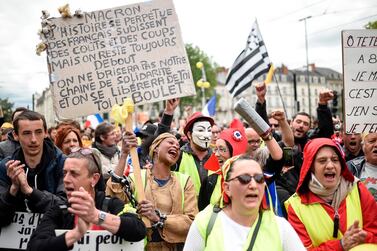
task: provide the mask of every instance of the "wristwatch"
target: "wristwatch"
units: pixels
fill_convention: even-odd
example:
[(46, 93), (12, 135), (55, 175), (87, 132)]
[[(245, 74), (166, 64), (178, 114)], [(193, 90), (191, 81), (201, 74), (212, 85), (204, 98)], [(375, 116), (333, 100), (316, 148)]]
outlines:
[(103, 211), (99, 211), (98, 218), (97, 226), (98, 225), (104, 224), (102, 223), (104, 222), (106, 217), (106, 213)]
[(264, 142), (265, 141), (269, 141), (273, 139), (272, 133), (269, 133), (266, 137), (262, 138)]

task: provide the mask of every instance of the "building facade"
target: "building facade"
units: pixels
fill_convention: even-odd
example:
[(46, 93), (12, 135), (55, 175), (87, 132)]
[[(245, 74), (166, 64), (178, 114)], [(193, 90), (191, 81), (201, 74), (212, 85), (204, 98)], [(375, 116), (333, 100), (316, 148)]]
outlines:
[[(298, 111), (310, 113), (315, 119), (317, 116), (316, 109), (318, 105), (319, 94), (322, 89), (327, 88), (338, 92), (338, 102), (336, 115), (342, 118), (342, 98), (343, 82), (341, 74), (329, 68), (321, 68), (311, 64), (309, 68), (309, 75), (306, 71), (306, 68), (290, 70), (283, 65), (275, 70), (274, 77), (271, 83), (267, 85), (266, 103), (267, 107), (267, 112), (269, 113), (277, 109), (284, 109), (288, 119), (291, 119), (293, 115)], [(217, 108), (216, 120), (226, 125), (233, 118), (239, 116), (234, 113), (233, 105), (239, 98), (243, 97), (254, 107), (257, 99), (254, 87), (249, 88), (242, 93), (235, 99), (232, 98), (226, 88), (225, 83), (227, 72), (226, 68), (218, 73), (216, 91), (220, 97)], [(262, 82), (267, 76), (263, 75), (258, 80), (253, 83), (253, 87), (258, 82)], [(329, 106), (332, 110), (332, 102), (329, 102)], [(308, 75), (309, 77), (309, 89), (307, 82)]]

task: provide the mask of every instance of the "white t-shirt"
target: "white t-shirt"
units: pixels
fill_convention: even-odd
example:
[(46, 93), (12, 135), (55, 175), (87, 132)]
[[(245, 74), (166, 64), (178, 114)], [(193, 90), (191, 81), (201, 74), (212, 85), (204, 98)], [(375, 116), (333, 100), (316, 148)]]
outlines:
[[(223, 241), (224, 250), (237, 251), (241, 251), (246, 241), (251, 228), (241, 225), (234, 221), (222, 211), (220, 211), (217, 220), (222, 220), (221, 225), (227, 227), (223, 227), (223, 236), (226, 237)], [(275, 216), (279, 229), (280, 233), (280, 237), (282, 244), (283, 251), (306, 251), (306, 250), (294, 229), (289, 223), (288, 221), (281, 217)], [(185, 242), (184, 251), (200, 251), (204, 250), (204, 240), (200, 234), (195, 219), (191, 226), (187, 237)]]
[(365, 164), (360, 174), (360, 179), (371, 193), (377, 203), (377, 166), (373, 165), (369, 163), (365, 163)]

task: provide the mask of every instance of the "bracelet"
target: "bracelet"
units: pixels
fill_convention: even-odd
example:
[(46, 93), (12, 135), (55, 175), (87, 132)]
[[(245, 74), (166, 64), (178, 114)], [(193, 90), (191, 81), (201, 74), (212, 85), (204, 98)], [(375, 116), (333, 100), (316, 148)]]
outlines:
[(153, 228), (163, 228), (164, 224), (164, 223), (167, 218), (166, 214), (161, 213), (157, 208), (155, 211), (158, 217), (159, 217), (159, 221), (153, 224), (152, 227)]
[(273, 139), (273, 137), (271, 133), (270, 133), (265, 137), (261, 139), (264, 141), (269, 141)]

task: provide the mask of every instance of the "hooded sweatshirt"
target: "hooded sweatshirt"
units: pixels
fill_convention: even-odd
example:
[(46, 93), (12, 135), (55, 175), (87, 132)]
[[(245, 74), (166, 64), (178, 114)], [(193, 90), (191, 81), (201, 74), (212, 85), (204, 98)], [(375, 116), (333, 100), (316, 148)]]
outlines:
[[(307, 205), (318, 203), (322, 206), (332, 219), (334, 219), (335, 210), (332, 206), (316, 195), (309, 190), (308, 185), (311, 174), (311, 168), (316, 155), (321, 148), (325, 146), (330, 146), (335, 150), (339, 157), (341, 165), (341, 174), (347, 181), (354, 182), (354, 177), (347, 167), (345, 160), (342, 156), (341, 151), (335, 143), (331, 139), (325, 138), (318, 138), (308, 142), (304, 149), (304, 159), (300, 174), (299, 182), (297, 187), (296, 192), (300, 197), (302, 204)], [(357, 182), (360, 196), (361, 208), (363, 220), (363, 230), (367, 231), (366, 243), (377, 243), (377, 205), (372, 196), (361, 182)], [(342, 249), (339, 240), (330, 240), (323, 243), (318, 247), (314, 248), (312, 247), (312, 243), (304, 225), (300, 220), (291, 206), (288, 206), (288, 220), (295, 229), (307, 250), (337, 250), (341, 251)], [(339, 219), (339, 230), (344, 234), (347, 229), (346, 198), (340, 204), (338, 209)]]

